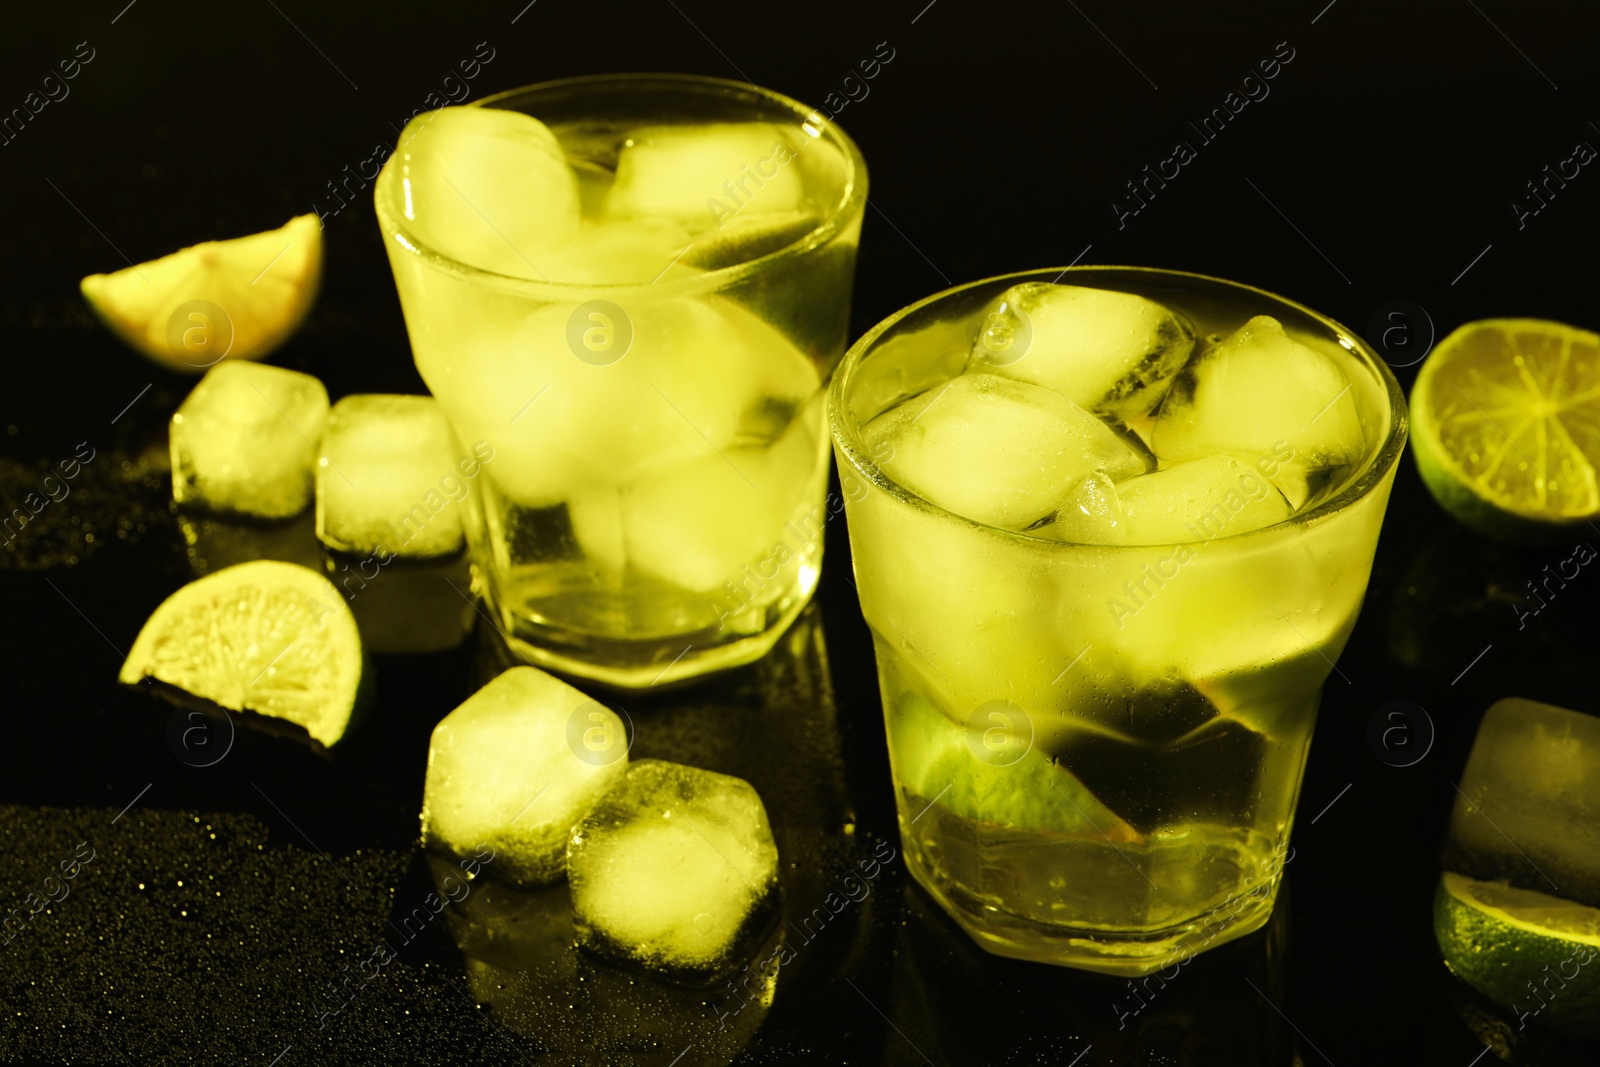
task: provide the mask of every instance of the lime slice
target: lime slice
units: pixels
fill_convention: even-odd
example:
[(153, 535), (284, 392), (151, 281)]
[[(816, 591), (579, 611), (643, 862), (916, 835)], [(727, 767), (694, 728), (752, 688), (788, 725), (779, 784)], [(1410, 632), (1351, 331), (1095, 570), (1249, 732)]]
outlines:
[(981, 758), (982, 740), (954, 723), (918, 693), (903, 693), (889, 722), (895, 772), (903, 789), (939, 803), (953, 813), (978, 821), (1022, 829), (1048, 830), (1129, 844), (1140, 840), (1138, 832), (1101, 802), (1074, 775), (1057, 765), (1028, 740), (1025, 751), (991, 762)]
[(321, 225), (314, 213), (293, 218), (280, 229), (234, 239), (201, 243), (157, 259), (109, 274), (93, 274), (82, 279), (80, 290), (98, 316), (125, 342), (163, 366), (196, 374), (224, 359), (260, 359), (282, 343), (301, 324), (316, 296), (322, 265)]
[(222, 569), (180, 588), (155, 610), (142, 628), (118, 677), (123, 684), (136, 685), (148, 678), (231, 710), (252, 712), (297, 724), (319, 743), (329, 747), (341, 738), (352, 714), (362, 674), (363, 656), (355, 620), (339, 591), (318, 573), (297, 565), (271, 560), (257, 560)]
[(1426, 359), (1411, 394), (1412, 439), (1420, 474), (1439, 503), (1460, 521), (1487, 535), (1516, 542), (1558, 540), (1570, 526), (1600, 517), (1600, 344), (1600, 335), (1554, 322), (1529, 319), (1499, 319), (1469, 323), (1450, 334)]
[(1600, 1036), (1600, 910), (1502, 883), (1477, 881), (1446, 871), (1436, 893), (1434, 907), (1435, 934), (1449, 969), (1484, 995), (1520, 1017), (1526, 1016), (1557, 1029)]

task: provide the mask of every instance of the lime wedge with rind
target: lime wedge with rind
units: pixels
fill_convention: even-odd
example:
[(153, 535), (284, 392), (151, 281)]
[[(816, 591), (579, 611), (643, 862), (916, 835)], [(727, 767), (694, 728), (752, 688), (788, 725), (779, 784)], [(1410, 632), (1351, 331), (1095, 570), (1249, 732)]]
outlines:
[(316, 297), (322, 269), (322, 227), (314, 213), (296, 217), (279, 229), (228, 240), (202, 242), (152, 261), (107, 274), (94, 274), (81, 279), (80, 290), (99, 318), (129, 345), (169, 369), (198, 374), (224, 359), (260, 360), (286, 340), (303, 321)]
[(951, 721), (920, 694), (908, 692), (901, 695), (888, 721), (896, 775), (902, 789), (937, 803), (959, 816), (1000, 826), (1106, 838), (1119, 843), (1137, 842), (1141, 835), (1093, 795), (1075, 776), (1049, 759), (1036, 745), (1013, 760), (988, 763), (975, 754), (969, 732)]
[(1517, 1016), (1583, 1036), (1600, 1036), (1600, 910), (1498, 882), (1479, 881), (1445, 871), (1434, 898), (1434, 930), (1448, 969), (1488, 998)]
[(1600, 517), (1600, 335), (1555, 322), (1532, 319), (1494, 319), (1468, 323), (1447, 336), (1425, 360), (1411, 394), (1412, 441), (1419, 473), (1440, 505), (1466, 525), (1490, 537), (1514, 542), (1543, 543), (1564, 539), (1574, 527)]
[(119, 682), (135, 686), (149, 680), (234, 711), (249, 712), (296, 724), (322, 746), (331, 746), (343, 736), (355, 709), (364, 671), (362, 647), (353, 615), (337, 589), (318, 573), (295, 564), (259, 559), (222, 569), (184, 586), (160, 604), (143, 626), (119, 675)]

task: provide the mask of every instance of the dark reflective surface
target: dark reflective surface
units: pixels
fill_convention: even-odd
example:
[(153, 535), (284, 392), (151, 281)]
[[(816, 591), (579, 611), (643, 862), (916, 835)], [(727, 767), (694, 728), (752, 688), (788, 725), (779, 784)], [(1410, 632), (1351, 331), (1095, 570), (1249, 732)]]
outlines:
[[(236, 5), (114, 0), (106, 5), (13, 5), (0, 38), (0, 117), (14, 115), (0, 146), (0, 353), (0, 508), (8, 517), (84, 442), (95, 456), (18, 534), (0, 535), (5, 737), (0, 746), (0, 887), (10, 908), (47, 900), (0, 949), (0, 1063), (626, 1063), (602, 1048), (540, 1053), (594, 1031), (597, 1003), (627, 1020), (604, 1036), (669, 1064), (710, 1007), (606, 970), (564, 1004), (525, 959), (464, 935), (415, 845), (429, 730), (482, 678), (487, 654), (475, 637), (439, 651), (374, 655), (378, 698), (368, 718), (329, 754), (241, 726), (223, 760), (201, 767), (169, 747), (170, 708), (112, 682), (141, 622), (180, 583), (242, 548), (230, 529), (186, 533), (167, 506), (164, 424), (193, 383), (127, 352), (83, 307), (77, 281), (200, 240), (263, 231), (314, 208), (326, 216), (327, 272), (310, 320), (273, 361), (320, 376), (331, 392), (421, 391), (364, 181), (414, 109), (565, 75), (659, 68), (750, 79), (833, 111), (867, 155), (872, 177), (851, 333), (948, 284), (1057, 262), (1132, 263), (1199, 271), (1275, 290), (1360, 330), (1397, 299), (1423, 307), (1438, 338), (1470, 318), (1529, 313), (1595, 328), (1593, 238), (1600, 229), (1600, 180), (1586, 168), (1521, 219), (1510, 205), (1580, 140), (1600, 144), (1582, 105), (1599, 95), (1590, 10), (1577, 4), (1338, 3), (1165, 6), (924, 4), (694, 4)], [(1587, 566), (1533, 613), (1516, 599), (1572, 551), (1501, 549), (1452, 526), (1404, 460), (1360, 621), (1326, 689), (1300, 801), (1288, 909), (1257, 939), (1194, 962), (1119, 1029), (1129, 990), (976, 954), (907, 883), (896, 858), (834, 913), (826, 895), (881, 843), (898, 848), (871, 647), (854, 598), (843, 525), (832, 523), (818, 602), (828, 651), (790, 651), (718, 687), (619, 700), (638, 727), (638, 752), (738, 768), (786, 818), (779, 844), (794, 902), (825, 900), (752, 1034), (746, 1007), (724, 1033), (714, 1015), (681, 1061), (823, 1064), (1139, 1063), (1476, 1064), (1582, 1064), (1598, 1056), (1504, 1021), (1446, 975), (1429, 929), (1438, 845), (1478, 718), (1494, 699), (1516, 695), (1594, 712), (1592, 625), (1600, 584)], [(1425, 710), (1434, 734), (1418, 761), (1369, 743), (1373, 713), (1396, 700)], [(595, 967), (560, 948), (559, 892), (547, 913), (505, 924), (551, 928), (549, 967)], [(1224, 132), (1203, 138), (1189, 126), (1249, 90)], [(81, 43), (95, 56), (66, 83), (41, 81)], [(1270, 80), (1241, 80), (1279, 49), (1295, 54)], [(1403, 384), (1415, 376), (1414, 354), (1387, 336)], [(291, 527), (268, 553), (306, 552)], [(81, 842), (96, 856), (61, 880)], [(779, 705), (761, 705), (761, 678), (783, 692)], [(1171, 178), (1175, 140), (1195, 151)]]

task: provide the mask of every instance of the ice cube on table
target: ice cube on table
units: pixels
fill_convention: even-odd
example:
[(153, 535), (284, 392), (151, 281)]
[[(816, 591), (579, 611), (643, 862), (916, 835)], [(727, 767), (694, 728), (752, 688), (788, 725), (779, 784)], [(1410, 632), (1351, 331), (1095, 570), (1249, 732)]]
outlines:
[(551, 254), (543, 265), (543, 272), (549, 280), (565, 284), (620, 285), (639, 285), (670, 281), (693, 275), (698, 272), (685, 261), (691, 239), (682, 227), (667, 219), (642, 218), (613, 220), (585, 225)]
[(1491, 705), (1481, 722), (1459, 784), (1444, 847), (1444, 867), (1480, 881), (1500, 881), (1600, 908), (1600, 717), (1520, 698), (1508, 698)]
[(1099, 469), (1114, 481), (1147, 471), (1147, 457), (1094, 415), (1050, 389), (987, 373), (966, 373), (929, 390), (872, 420), (863, 430), (871, 452), (889, 457), (880, 462), (885, 473), (907, 488), (939, 506), (976, 522), (1022, 531), (1055, 512), (1080, 478)]
[(318, 446), (329, 412), (328, 394), (320, 381), (313, 376), (264, 364), (228, 360), (210, 369), (172, 416), (169, 435), (174, 501), (222, 513), (235, 513), (273, 519), (286, 518), (301, 512), (312, 499)]
[(456, 467), (456, 444), (443, 412), (431, 397), (384, 394), (360, 394), (342, 398), (329, 413), (316, 472), (318, 537), (331, 549), (357, 555), (382, 554), (408, 558), (432, 558), (458, 553), (464, 545), (459, 502), (468, 490)]
[(642, 127), (629, 135), (618, 157), (615, 180), (606, 203), (606, 214), (613, 218), (655, 217), (673, 220), (692, 233), (721, 228), (724, 221), (739, 215), (791, 211), (802, 207), (805, 191), (801, 169), (794, 164), (799, 143), (795, 134), (775, 123), (751, 122)]
[(1280, 491), (1254, 466), (1230, 455), (1217, 455), (1183, 463), (1121, 482), (1115, 487), (1126, 521), (1127, 544), (1157, 545), (1210, 540), (1266, 527), (1288, 518), (1293, 512)]
[(614, 712), (538, 668), (517, 666), (497, 676), (438, 723), (430, 741), (421, 821), (425, 844), (463, 857), (485, 846), (494, 850), (496, 873), (521, 884), (539, 885), (558, 879), (565, 869), (568, 837), (603, 793), (620, 780), (627, 765), (628, 740), (623, 724)]
[(399, 177), (391, 207), (417, 238), (436, 251), (482, 270), (541, 281), (553, 250), (578, 231), (580, 210), (578, 182), (557, 138), (540, 120), (505, 108), (448, 107), (416, 116), (403, 130), (396, 151)]
[(1317, 474), (1357, 462), (1365, 451), (1365, 439), (1350, 380), (1332, 358), (1288, 336), (1276, 318), (1254, 316), (1213, 350), (1199, 354), (1176, 378), (1163, 401), (1151, 430), (1150, 447), (1165, 464), (1223, 453), (1239, 456), (1288, 455), (1273, 478), (1296, 508), (1303, 506), (1311, 493), (1328, 479)]
[(1094, 413), (1125, 419), (1138, 418), (1153, 409), (1194, 348), (1194, 334), (1184, 320), (1160, 304), (1134, 294), (1071, 285), (1031, 282), (1010, 287), (983, 311), (972, 347), (970, 367), (1050, 388)]
[(659, 760), (641, 760), (629, 766), (623, 779), (595, 805), (572, 835), (567, 863), (579, 941), (592, 951), (682, 980), (709, 981), (736, 962), (741, 946), (765, 928), (775, 902), (778, 854), (762, 799), (744, 779)]

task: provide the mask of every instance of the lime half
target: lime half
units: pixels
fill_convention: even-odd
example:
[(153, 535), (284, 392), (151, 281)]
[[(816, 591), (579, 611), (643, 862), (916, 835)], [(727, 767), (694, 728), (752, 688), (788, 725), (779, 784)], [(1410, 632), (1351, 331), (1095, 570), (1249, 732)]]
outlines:
[(1600, 910), (1502, 883), (1477, 881), (1447, 871), (1442, 878), (1433, 904), (1435, 933), (1448, 968), (1491, 1000), (1517, 1015), (1569, 1032), (1600, 1036)]
[(1450, 334), (1426, 359), (1411, 394), (1412, 441), (1420, 474), (1439, 503), (1460, 521), (1484, 534), (1505, 540), (1538, 542), (1560, 538), (1569, 527), (1600, 516), (1600, 335), (1554, 322), (1530, 319), (1498, 319), (1468, 323)]
[(94, 274), (81, 279), (80, 290), (98, 316), (127, 343), (163, 366), (197, 374), (225, 358), (251, 360), (266, 356), (296, 329), (309, 311), (318, 289), (323, 258), (321, 225), (315, 214), (298, 216), (279, 229), (228, 240), (206, 242), (109, 274)]
[(363, 668), (362, 650), (354, 617), (337, 589), (317, 572), (280, 561), (260, 560), (229, 567), (187, 584), (163, 602), (144, 624), (118, 679), (132, 686), (150, 678), (231, 710), (252, 712), (297, 724), (319, 743), (329, 747), (343, 736), (354, 708)]

